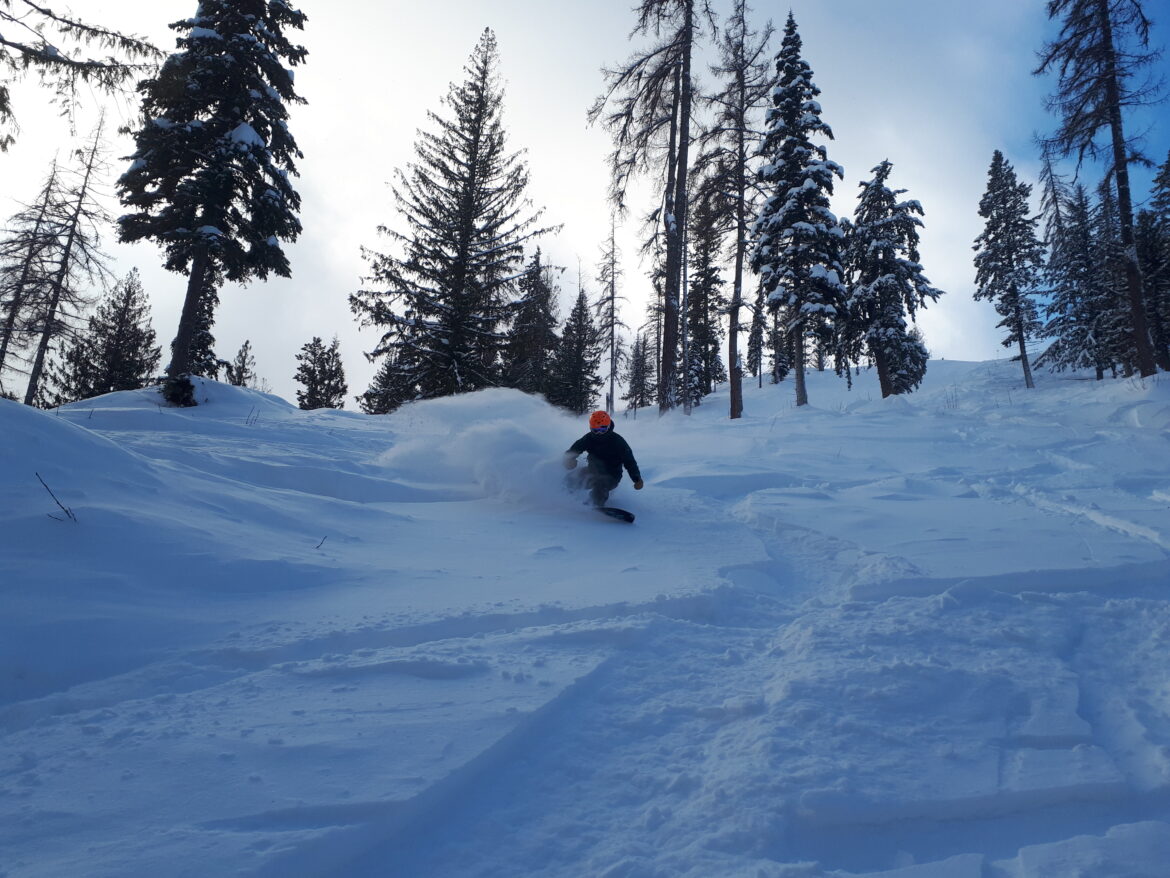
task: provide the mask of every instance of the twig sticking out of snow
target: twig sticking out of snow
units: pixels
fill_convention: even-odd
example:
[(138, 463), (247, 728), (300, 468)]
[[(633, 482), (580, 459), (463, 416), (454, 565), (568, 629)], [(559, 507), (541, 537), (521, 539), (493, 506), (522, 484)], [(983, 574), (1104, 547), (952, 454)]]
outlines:
[[(63, 505), (60, 501), (48, 486), (38, 472), (36, 475), (42, 485), (70, 521), (77, 523), (77, 518), (71, 509)], [(63, 521), (65, 520), (50, 514), (48, 515), (55, 520)]]

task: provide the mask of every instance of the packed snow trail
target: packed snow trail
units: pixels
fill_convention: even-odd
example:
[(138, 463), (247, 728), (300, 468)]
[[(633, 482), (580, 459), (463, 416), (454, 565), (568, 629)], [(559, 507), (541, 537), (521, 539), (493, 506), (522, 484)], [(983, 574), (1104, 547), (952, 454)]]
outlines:
[[(639, 514), (632, 528), (600, 520), (563, 491), (560, 453), (583, 427), (534, 399), (500, 390), (409, 406), (391, 417), (297, 411), (274, 397), (208, 383), (195, 410), (160, 409), (151, 392), (117, 394), (48, 413), (0, 404), (4, 505), (0, 512), (0, 875), (466, 876), (1032, 878), (1078, 874), (1164, 877), (1170, 857), (1170, 559), (1170, 388), (1161, 382), (1082, 382), (1048, 376), (1034, 395), (1017, 389), (1011, 364), (934, 363), (919, 394), (881, 401), (862, 375), (850, 394), (830, 376), (812, 375), (812, 407), (792, 409), (783, 387), (750, 393), (747, 418), (727, 422), (720, 396), (687, 417), (619, 419), (646, 475), (646, 491), (620, 486), (613, 500)], [(63, 522), (35, 472), (78, 517)]]

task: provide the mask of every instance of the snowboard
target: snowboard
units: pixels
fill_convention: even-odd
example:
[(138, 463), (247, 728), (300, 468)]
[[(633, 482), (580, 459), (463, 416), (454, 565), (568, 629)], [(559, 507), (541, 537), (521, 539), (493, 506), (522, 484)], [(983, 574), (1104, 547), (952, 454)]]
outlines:
[(598, 512), (616, 520), (628, 523), (633, 523), (635, 519), (635, 515), (629, 511), (616, 507), (605, 506), (601, 507), (594, 507)]

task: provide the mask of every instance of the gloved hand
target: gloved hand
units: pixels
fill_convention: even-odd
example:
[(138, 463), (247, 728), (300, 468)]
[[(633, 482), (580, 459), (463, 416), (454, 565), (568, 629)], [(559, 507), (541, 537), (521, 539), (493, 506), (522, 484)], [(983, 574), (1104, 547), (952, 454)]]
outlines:
[(564, 456), (564, 465), (567, 470), (574, 470), (577, 466), (577, 461), (576, 457), (569, 455)]
[(644, 483), (642, 479), (639, 479), (634, 482), (634, 490), (640, 490), (644, 487)]

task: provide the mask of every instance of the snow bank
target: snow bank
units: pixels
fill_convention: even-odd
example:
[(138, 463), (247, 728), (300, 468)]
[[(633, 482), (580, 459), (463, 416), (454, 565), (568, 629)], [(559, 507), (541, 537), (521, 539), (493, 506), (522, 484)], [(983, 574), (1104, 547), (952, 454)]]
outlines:
[[(968, 878), (1085, 875), (1164, 876), (1170, 856), (1170, 699), (1164, 667), (1170, 632), (1170, 384), (1041, 375), (1036, 392), (1023, 390), (1014, 364), (933, 362), (919, 393), (883, 401), (869, 373), (853, 384), (811, 373), (809, 406), (795, 408), (788, 387), (747, 388), (745, 418), (729, 422), (722, 393), (687, 415), (618, 417), (647, 479), (642, 493), (623, 482), (614, 499), (639, 514), (633, 527), (597, 517), (564, 490), (561, 452), (584, 431), (583, 422), (515, 392), (498, 390), (407, 406), (390, 416), (300, 410), (271, 395), (200, 381), (195, 409), (162, 407), (154, 390), (111, 395), (47, 413), (0, 401), (0, 873), (9, 876), (314, 875), (573, 876)], [(65, 518), (36, 473), (77, 519)]]

